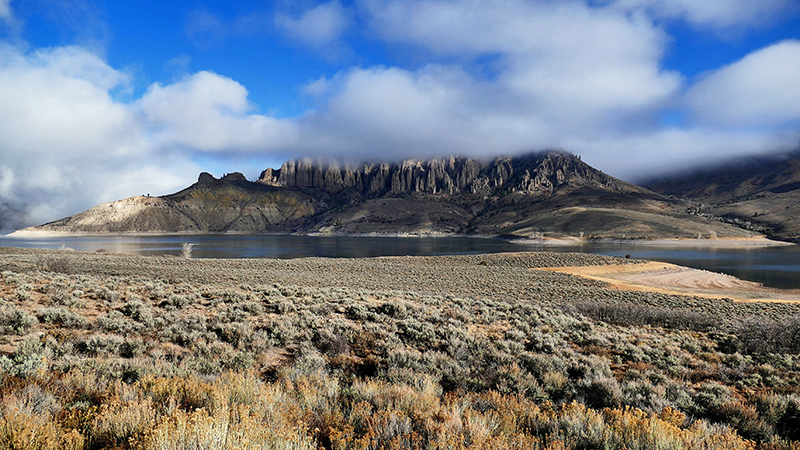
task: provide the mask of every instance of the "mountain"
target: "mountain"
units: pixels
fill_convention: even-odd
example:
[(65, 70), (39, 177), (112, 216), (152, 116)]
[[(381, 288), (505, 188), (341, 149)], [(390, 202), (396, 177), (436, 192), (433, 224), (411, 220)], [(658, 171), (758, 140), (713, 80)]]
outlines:
[(563, 152), (548, 152), (521, 156), (486, 159), (455, 157), (421, 160), (411, 159), (396, 163), (346, 163), (331, 159), (304, 159), (287, 161), (278, 169), (266, 169), (254, 183), (237, 172), (218, 179), (204, 172), (195, 184), (177, 193), (161, 197), (136, 197), (100, 205), (85, 212), (27, 230), (54, 232), (234, 232), (251, 233), (272, 232), (377, 234), (472, 234), (530, 236), (569, 236), (631, 238), (719, 236), (747, 236), (753, 233), (716, 221), (686, 213), (686, 205), (641, 187), (612, 177), (584, 163), (579, 157)]
[(99, 205), (76, 215), (24, 230), (79, 233), (180, 232), (255, 232), (286, 231), (279, 224), (291, 224), (315, 214), (326, 206), (311, 194), (295, 189), (282, 189), (248, 181), (241, 173), (233, 173), (218, 179), (207, 173), (201, 173), (197, 182), (182, 191), (162, 197), (138, 196)]
[(655, 192), (690, 202), (690, 211), (699, 215), (731, 223), (781, 239), (800, 242), (800, 151), (788, 153), (738, 159), (719, 166), (707, 168), (688, 174), (681, 174), (648, 181), (643, 184)]

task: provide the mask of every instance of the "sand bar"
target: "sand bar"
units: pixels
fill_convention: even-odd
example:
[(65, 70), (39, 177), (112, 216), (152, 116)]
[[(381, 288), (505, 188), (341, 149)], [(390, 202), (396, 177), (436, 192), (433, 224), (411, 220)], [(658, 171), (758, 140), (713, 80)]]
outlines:
[(608, 283), (610, 288), (615, 289), (641, 291), (677, 295), (691, 295), (719, 299), (728, 298), (738, 302), (800, 302), (800, 290), (779, 290), (765, 287), (759, 283), (742, 280), (734, 276), (659, 262), (640, 263), (597, 266), (582, 266), (543, 268), (538, 270), (552, 271)]

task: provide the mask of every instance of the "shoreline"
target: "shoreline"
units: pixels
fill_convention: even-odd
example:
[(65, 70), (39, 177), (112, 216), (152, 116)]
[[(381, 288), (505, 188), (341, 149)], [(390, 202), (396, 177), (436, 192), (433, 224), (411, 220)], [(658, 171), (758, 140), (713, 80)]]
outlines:
[(574, 237), (566, 237), (562, 238), (552, 237), (533, 239), (524, 238), (518, 239), (505, 239), (509, 242), (524, 244), (537, 244), (545, 246), (562, 247), (580, 247), (585, 245), (596, 244), (627, 246), (660, 247), (685, 247), (708, 248), (741, 248), (790, 246), (798, 244), (789, 242), (772, 240), (762, 236), (760, 237), (700, 239), (690, 238), (631, 239), (624, 239), (606, 238), (594, 239)]
[(624, 240), (611, 239), (607, 241), (601, 239), (599, 243), (606, 243), (627, 245), (631, 245), (675, 247), (696, 247), (719, 248), (737, 248), (760, 247), (774, 247), (798, 245), (790, 242), (773, 240), (762, 236), (763, 237), (737, 238), (719, 238), (707, 239), (685, 238), (673, 238), (646, 240), (640, 240), (636, 239)]
[(511, 243), (539, 245), (546, 247), (574, 247), (579, 248), (585, 245), (596, 244), (627, 246), (722, 248), (744, 248), (789, 246), (798, 244), (790, 242), (773, 240), (763, 236), (756, 237), (716, 238), (668, 238), (644, 239), (601, 238), (597, 239), (576, 237), (545, 237), (541, 238), (511, 237), (504, 235), (469, 234), (421, 232), (373, 233), (323, 233), (319, 232), (301, 233), (268, 232), (264, 233), (232, 232), (123, 232), (119, 233), (42, 231), (22, 229), (0, 237), (12, 239), (43, 239), (65, 237), (148, 237), (171, 236), (298, 236), (321, 237), (361, 237), (394, 238), (464, 238), (499, 239)]
[[(459, 270), (438, 273), (435, 277), (442, 286), (479, 288), (480, 295), (496, 296), (499, 291), (515, 299), (529, 291), (524, 290), (514, 293), (510, 286), (521, 287), (532, 280), (521, 272), (514, 279), (506, 270), (527, 272), (555, 272), (602, 283), (603, 290), (644, 292), (703, 298), (740, 303), (800, 303), (800, 289), (783, 289), (766, 287), (759, 283), (745, 280), (731, 275), (662, 262), (576, 252), (526, 251), (506, 253), (424, 256), (401, 256), (333, 258), (329, 257), (309, 257), (290, 259), (258, 258), (182, 258), (171, 255), (146, 256), (121, 253), (10, 247), (0, 247), (0, 268), (18, 271), (39, 270), (50, 261), (69, 261), (70, 273), (112, 273), (116, 275), (142, 275), (149, 272), (156, 277), (169, 272), (171, 278), (202, 279), (204, 283), (215, 283), (221, 280), (215, 275), (220, 270), (237, 274), (234, 278), (222, 277), (228, 282), (235, 280), (234, 284), (252, 281), (270, 273), (269, 284), (306, 285), (303, 279), (315, 279), (315, 286), (336, 286), (345, 279), (344, 275), (363, 271), (365, 265), (378, 269), (385, 281), (374, 280), (372, 271), (367, 278), (359, 277), (356, 283), (344, 283), (353, 288), (368, 284), (375, 289), (428, 291), (428, 278), (419, 275), (436, 266), (438, 272), (446, 266), (458, 266)], [(499, 277), (494, 286), (485, 285), (485, 269)], [(463, 271), (471, 272), (480, 283), (466, 282)], [(293, 268), (305, 267), (306, 274), (302, 275)], [(427, 269), (415, 272), (414, 267)], [(400, 272), (409, 271), (406, 275), (398, 276)]]
[(179, 232), (77, 232), (45, 231), (22, 229), (0, 236), (8, 238), (38, 238), (61, 237), (99, 237), (110, 236), (114, 237), (137, 236), (255, 236), (291, 236), (336, 237), (407, 237), (411, 238), (422, 237), (464, 237), (487, 238), (496, 238), (500, 235), (474, 235), (451, 233), (421, 232), (375, 233), (338, 233), (316, 232), (303, 233), (291, 232), (264, 232), (260, 233), (248, 232), (197, 232), (193, 231)]

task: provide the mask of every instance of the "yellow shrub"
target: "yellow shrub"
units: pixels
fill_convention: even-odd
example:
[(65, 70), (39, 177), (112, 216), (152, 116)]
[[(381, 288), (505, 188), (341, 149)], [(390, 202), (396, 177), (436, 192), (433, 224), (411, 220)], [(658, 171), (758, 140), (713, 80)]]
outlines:
[(181, 377), (156, 377), (148, 375), (142, 378), (136, 385), (139, 395), (143, 397), (150, 397), (154, 403), (161, 406), (160, 412), (166, 414), (177, 408), (185, 410), (191, 410), (213, 406), (213, 389), (212, 385), (193, 376)]
[(41, 415), (32, 415), (7, 410), (0, 421), (0, 450), (24, 449), (39, 450), (61, 449), (80, 450), (84, 448), (84, 437), (78, 432), (74, 430), (65, 430), (49, 417)]
[(94, 442), (103, 445), (120, 445), (132, 440), (138, 440), (155, 423), (156, 413), (153, 403), (149, 397), (145, 399), (125, 402), (116, 399), (108, 403), (101, 405), (91, 424), (91, 430)]
[[(266, 424), (248, 412), (246, 407), (240, 405), (236, 414), (226, 414), (221, 409), (214, 415), (203, 409), (188, 412), (177, 410), (162, 420), (145, 438), (140, 447), (144, 450), (185, 450), (202, 448), (210, 450), (237, 449), (316, 450), (316, 446), (303, 424)], [(238, 423), (230, 424), (229, 417), (236, 415)]]

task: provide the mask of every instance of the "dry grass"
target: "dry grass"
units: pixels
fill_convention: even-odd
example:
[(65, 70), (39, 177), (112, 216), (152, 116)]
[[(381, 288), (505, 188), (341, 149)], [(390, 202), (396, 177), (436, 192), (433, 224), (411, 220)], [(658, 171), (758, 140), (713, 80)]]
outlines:
[[(800, 340), (793, 340), (797, 309), (794, 305), (746, 305), (700, 298), (607, 289), (602, 283), (562, 274), (529, 270), (558, 262), (573, 265), (580, 257), (548, 254), (488, 255), (436, 258), (383, 258), (366, 260), (208, 261), (67, 253), (75, 273), (20, 270), (28, 255), (0, 255), (7, 270), (0, 274), (1, 343), (6, 353), (0, 357), (0, 448), (448, 448), (452, 449), (663, 448), (798, 448), (800, 420)], [(586, 256), (586, 262), (598, 264), (615, 260)], [(405, 289), (376, 289), (377, 284)]]
[[(0, 448), (250, 449), (315, 449), (320, 446), (336, 449), (396, 449), (419, 448), (478, 449), (628, 448), (633, 449), (755, 449), (755, 443), (743, 439), (731, 429), (687, 420), (686, 416), (669, 408), (653, 414), (630, 408), (594, 410), (575, 402), (558, 405), (538, 403), (517, 395), (505, 395), (492, 391), (480, 394), (464, 392), (444, 394), (433, 384), (424, 380), (417, 384), (366, 381), (344, 386), (327, 376), (291, 380), (283, 377), (273, 382), (264, 382), (251, 372), (224, 374), (213, 382), (205, 382), (194, 377), (156, 378), (130, 386), (118, 386), (105, 393), (106, 403), (98, 407), (88, 407), (76, 402), (77, 395), (65, 389), (55, 401), (63, 405), (58, 411), (38, 412), (27, 410), (24, 400), (9, 397), (5, 402), (0, 427)], [(183, 403), (186, 388), (208, 393), (204, 406)], [(252, 392), (244, 397), (240, 395), (243, 385)]]

